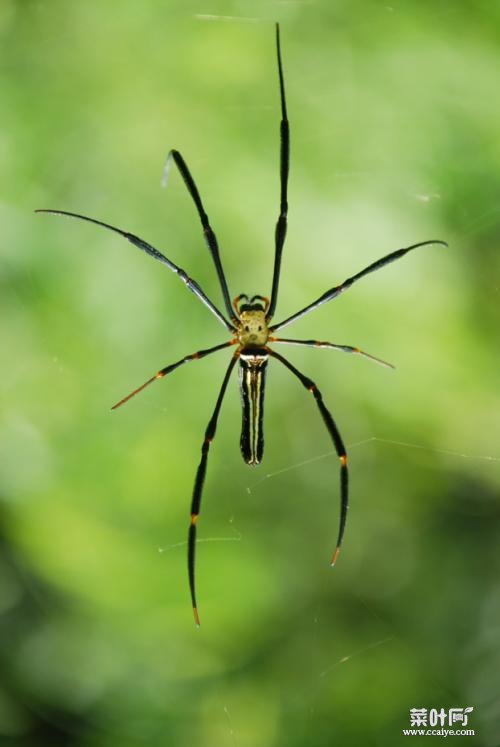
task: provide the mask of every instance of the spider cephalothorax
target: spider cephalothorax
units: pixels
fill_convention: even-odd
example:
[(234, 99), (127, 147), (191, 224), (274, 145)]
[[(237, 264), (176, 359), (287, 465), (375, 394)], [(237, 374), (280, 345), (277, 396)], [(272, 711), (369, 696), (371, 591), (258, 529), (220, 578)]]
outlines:
[(275, 234), (275, 250), (271, 297), (239, 295), (231, 304), (228, 287), (220, 259), (218, 243), (210, 224), (194, 180), (181, 154), (176, 150), (170, 151), (165, 165), (164, 177), (171, 159), (175, 162), (194, 202), (203, 230), (204, 238), (214, 263), (222, 292), (226, 316), (221, 312), (200, 287), (187, 273), (155, 248), (137, 236), (104, 222), (75, 213), (58, 210), (43, 210), (37, 211), (60, 214), (90, 222), (117, 233), (177, 274), (184, 284), (212, 313), (231, 335), (230, 339), (213, 347), (192, 353), (163, 368), (142, 385), (114, 405), (114, 410), (154, 381), (162, 378), (183, 364), (233, 346), (237, 346), (226, 371), (212, 415), (206, 429), (192, 495), (188, 536), (188, 567), (189, 583), (195, 621), (199, 625), (195, 589), (195, 554), (197, 525), (210, 445), (215, 435), (219, 413), (230, 376), (237, 361), (239, 361), (239, 380), (242, 408), (241, 451), (246, 464), (256, 465), (261, 461), (264, 447), (263, 422), (265, 379), (269, 356), (283, 364), (313, 396), (339, 459), (340, 473), (340, 518), (336, 544), (331, 560), (332, 566), (337, 559), (343, 537), (348, 505), (348, 479), (346, 451), (341, 436), (316, 384), (285, 358), (269, 347), (267, 343), (280, 343), (338, 350), (348, 353), (360, 354), (384, 365), (391, 365), (352, 346), (314, 340), (303, 340), (275, 337), (275, 332), (346, 291), (358, 280), (403, 256), (412, 249), (432, 243), (446, 244), (440, 240), (424, 241), (392, 252), (327, 291), (314, 301), (280, 322), (270, 324), (276, 309), (282, 255), (287, 229), (288, 202), (287, 198), (289, 163), (289, 130), (280, 47), (279, 26), (276, 24), (276, 44), (281, 108), (280, 140), (280, 202)]
[[(261, 296), (253, 296), (250, 300), (244, 293), (233, 300), (233, 307), (237, 313), (238, 322), (236, 327), (238, 340), (240, 344), (243, 348), (257, 348), (265, 346), (269, 338), (269, 330), (266, 315), (269, 305), (269, 298)], [(240, 303), (242, 299), (246, 299), (247, 303)]]

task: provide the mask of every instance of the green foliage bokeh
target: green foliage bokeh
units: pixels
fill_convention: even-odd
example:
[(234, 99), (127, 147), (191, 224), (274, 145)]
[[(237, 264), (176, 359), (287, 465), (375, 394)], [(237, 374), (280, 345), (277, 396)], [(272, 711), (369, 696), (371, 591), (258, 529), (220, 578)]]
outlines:
[[(500, 630), (499, 529), (500, 437), (498, 378), (500, 192), (499, 5), (485, 2), (266, 2), (46, 2), (3, 1), (0, 7), (0, 329), (2, 354), (0, 444), (0, 742), (5, 745), (107, 747), (149, 744), (253, 747), (403, 744), (411, 707), (473, 706), (471, 744), (499, 744)], [(271, 361), (267, 386), (264, 463), (252, 471), (239, 456), (239, 402), (235, 376), (228, 390), (210, 460), (199, 526), (198, 571), (201, 629), (193, 626), (187, 588), (185, 545), (191, 490), (203, 435), (228, 361), (227, 351), (180, 369), (113, 414), (108, 407), (160, 367), (225, 339), (225, 332), (173, 275), (118, 237), (92, 226), (32, 212), (36, 208), (58, 208), (83, 213), (137, 233), (181, 265), (219, 303), (220, 293), (192, 204), (178, 175), (172, 171), (166, 192), (160, 189), (161, 166), (170, 147), (179, 148), (192, 169), (217, 235), (232, 293), (269, 293), (278, 198), (278, 95), (273, 22), (280, 21), (292, 143), (289, 226), (277, 318), (288, 315), (382, 255), (421, 240), (441, 237), (450, 247), (425, 247), (354, 286), (348, 293), (290, 327), (290, 336), (355, 345), (397, 365), (394, 373), (354, 356), (323, 350), (279, 349), (319, 385), (350, 450), (351, 498), (344, 548), (335, 570), (328, 565), (338, 523), (338, 465), (314, 402), (287, 371)]]

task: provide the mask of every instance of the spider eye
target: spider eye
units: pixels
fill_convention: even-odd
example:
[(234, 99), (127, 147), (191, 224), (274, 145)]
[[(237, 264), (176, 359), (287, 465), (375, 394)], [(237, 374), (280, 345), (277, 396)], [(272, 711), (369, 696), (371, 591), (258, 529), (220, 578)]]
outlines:
[(259, 326), (258, 329), (258, 331), (262, 331), (262, 326)]
[(250, 329), (248, 325), (245, 326), (245, 331), (248, 332), (250, 331)]

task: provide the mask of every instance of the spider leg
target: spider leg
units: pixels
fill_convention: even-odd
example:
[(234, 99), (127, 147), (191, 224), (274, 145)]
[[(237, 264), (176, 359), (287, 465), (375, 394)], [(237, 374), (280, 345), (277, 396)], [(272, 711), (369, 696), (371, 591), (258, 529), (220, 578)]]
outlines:
[(286, 359), (282, 356), (269, 348), (266, 348), (267, 352), (273, 357), (277, 359), (289, 369), (301, 382), (306, 389), (312, 393), (324, 422), (335, 447), (340, 463), (340, 493), (341, 503), (339, 528), (336, 546), (331, 559), (331, 565), (335, 564), (339, 554), (343, 538), (346, 520), (348, 505), (348, 480), (347, 459), (346, 450), (343, 442), (334, 420), (325, 405), (320, 391), (312, 380), (305, 376)]
[(446, 242), (439, 240), (428, 240), (395, 251), (374, 262), (353, 276), (347, 279), (341, 284), (330, 289), (313, 302), (281, 322), (273, 325), (269, 327), (270, 331), (275, 331), (287, 325), (325, 303), (333, 299), (352, 286), (358, 280), (370, 273), (382, 268), (403, 256), (411, 250), (424, 246), (435, 244), (439, 244), (445, 246), (449, 246)]
[(288, 203), (287, 198), (289, 167), (290, 145), (289, 124), (287, 112), (281, 54), (279, 24), (276, 24), (276, 44), (279, 79), (281, 110), (280, 137), (280, 211), (275, 230), (275, 251), (271, 298), (265, 319), (270, 320), (275, 313), (280, 275), (282, 254), (287, 228)]
[(310, 347), (334, 349), (342, 351), (347, 353), (358, 354), (367, 358), (383, 366), (395, 369), (394, 365), (365, 352), (356, 347), (313, 340), (301, 340), (285, 338), (278, 338), (270, 336), (268, 339), (269, 342), (278, 343), (283, 343)]
[(239, 313), (238, 310), (238, 304), (244, 297), (248, 302), (249, 298), (246, 294), (240, 294), (240, 295), (233, 299), (232, 302), (233, 307), (237, 315)]
[(151, 245), (135, 235), (106, 223), (83, 215), (65, 211), (53, 209), (39, 209), (34, 212), (41, 213), (46, 213), (65, 216), (82, 220), (101, 226), (122, 236), (150, 256), (164, 264), (172, 271), (179, 276), (189, 290), (202, 301), (205, 305), (229, 331), (233, 331), (233, 327), (212, 302), (197, 283), (187, 275), (185, 271), (172, 262), (165, 256)]
[(124, 404), (134, 396), (140, 392), (150, 384), (156, 380), (162, 378), (173, 371), (177, 368), (185, 363), (203, 358), (217, 351), (228, 347), (237, 343), (237, 340), (231, 340), (229, 341), (218, 345), (208, 349), (198, 351), (188, 355), (176, 362), (165, 367), (160, 370), (152, 377), (143, 384), (134, 390), (129, 394), (113, 405), (111, 409), (114, 410)]
[(215, 234), (210, 225), (208, 217), (204, 209), (197, 187), (185, 161), (179, 151), (173, 149), (168, 153), (163, 172), (162, 186), (166, 186), (169, 165), (172, 158), (175, 162), (190, 194), (195, 204), (202, 226), (205, 240), (213, 260), (217, 273), (222, 292), (227, 313), (235, 324), (238, 320), (233, 311), (231, 304), (227, 283), (220, 258), (218, 243)]
[(189, 584), (194, 617), (196, 625), (200, 624), (197, 608), (195, 585), (195, 567), (196, 529), (197, 518), (199, 514), (203, 487), (205, 478), (210, 445), (215, 436), (218, 418), (222, 403), (229, 379), (239, 354), (238, 349), (233, 356), (225, 374), (214, 410), (205, 432), (205, 435), (201, 450), (202, 456), (197, 471), (193, 491), (191, 507), (191, 516), (188, 534), (188, 568)]

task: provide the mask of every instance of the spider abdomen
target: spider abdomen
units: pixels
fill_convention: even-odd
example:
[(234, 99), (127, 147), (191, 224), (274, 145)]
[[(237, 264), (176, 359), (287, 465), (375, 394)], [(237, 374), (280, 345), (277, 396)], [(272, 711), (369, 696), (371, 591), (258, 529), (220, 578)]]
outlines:
[(255, 466), (261, 462), (264, 448), (263, 423), (265, 379), (267, 366), (268, 355), (265, 351), (257, 349), (253, 350), (243, 349), (239, 356), (239, 384), (242, 407), (242, 426), (240, 442), (240, 448), (244, 461), (251, 466)]

